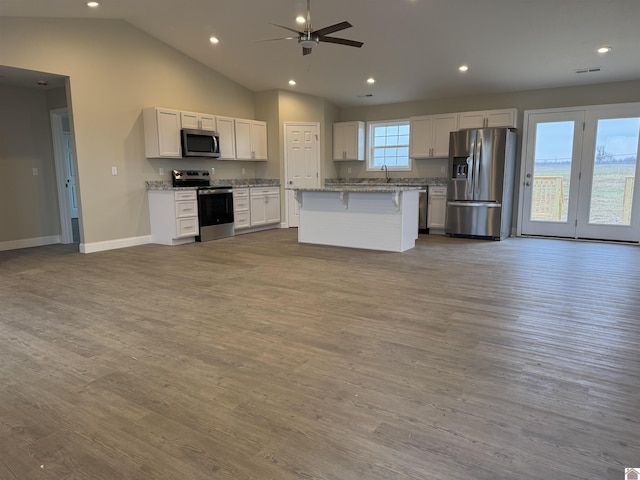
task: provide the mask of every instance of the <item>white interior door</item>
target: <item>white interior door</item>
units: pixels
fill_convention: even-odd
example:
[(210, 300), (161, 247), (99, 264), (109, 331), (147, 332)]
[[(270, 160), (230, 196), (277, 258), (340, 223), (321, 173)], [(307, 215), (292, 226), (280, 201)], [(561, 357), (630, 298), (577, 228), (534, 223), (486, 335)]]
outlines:
[[(285, 123), (285, 167), (286, 187), (304, 187), (311, 188), (320, 186), (320, 123)], [(293, 191), (286, 190), (286, 202), (287, 226), (296, 228), (299, 224), (299, 207)]]
[(637, 159), (640, 154), (640, 103), (621, 107), (617, 106), (566, 111), (559, 111), (528, 114), (526, 119), (521, 182), (521, 210), (519, 218), (519, 230), (520, 234), (623, 241), (640, 241), (640, 195), (635, 187), (638, 183)]
[(75, 169), (73, 159), (73, 152), (71, 142), (70, 132), (63, 132), (63, 142), (65, 162), (65, 166), (67, 175), (66, 182), (68, 195), (69, 199), (70, 215), (71, 218), (78, 218), (78, 211), (77, 198)]

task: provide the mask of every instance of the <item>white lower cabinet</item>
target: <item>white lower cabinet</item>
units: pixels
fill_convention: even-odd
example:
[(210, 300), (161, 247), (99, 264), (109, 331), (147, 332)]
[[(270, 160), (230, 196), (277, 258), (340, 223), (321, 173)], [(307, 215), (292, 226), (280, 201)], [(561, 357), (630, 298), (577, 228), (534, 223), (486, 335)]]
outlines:
[(444, 233), (446, 215), (447, 187), (428, 187), (428, 195), (427, 228), (430, 229), (430, 233)]
[(250, 226), (258, 226), (277, 223), (280, 222), (280, 187), (250, 187), (250, 211), (251, 213)]
[(176, 245), (195, 241), (195, 237), (199, 234), (197, 199), (196, 189), (192, 190), (149, 190), (148, 194), (150, 214), (151, 234), (153, 242), (166, 245)]
[(233, 188), (233, 195), (234, 217), (234, 228), (236, 231), (250, 227), (250, 216), (249, 193), (249, 188)]

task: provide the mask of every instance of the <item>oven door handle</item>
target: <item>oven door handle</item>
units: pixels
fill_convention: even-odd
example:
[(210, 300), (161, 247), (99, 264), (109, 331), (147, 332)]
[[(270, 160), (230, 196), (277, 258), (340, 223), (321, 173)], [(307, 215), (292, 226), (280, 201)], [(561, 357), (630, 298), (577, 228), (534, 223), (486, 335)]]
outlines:
[(203, 190), (198, 190), (198, 195), (207, 195), (226, 194), (233, 193), (233, 189), (201, 189)]

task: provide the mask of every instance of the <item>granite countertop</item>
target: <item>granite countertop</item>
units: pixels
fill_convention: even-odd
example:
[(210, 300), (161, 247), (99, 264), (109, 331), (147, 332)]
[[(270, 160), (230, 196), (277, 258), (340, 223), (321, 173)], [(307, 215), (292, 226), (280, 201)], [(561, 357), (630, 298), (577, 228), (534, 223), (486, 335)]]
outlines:
[(383, 185), (406, 186), (446, 186), (448, 181), (447, 177), (424, 177), (422, 178), (390, 178), (390, 180), (387, 184), (384, 179), (372, 178), (325, 178), (325, 186), (371, 186)]
[(286, 190), (316, 192), (335, 192), (368, 193), (393, 193), (405, 191), (415, 191), (420, 189), (419, 185), (411, 186), (403, 186), (390, 184), (368, 185), (364, 184), (352, 185), (348, 185), (344, 184), (340, 185), (328, 185), (324, 187), (287, 187)]
[[(210, 185), (214, 187), (223, 186), (229, 186), (239, 188), (275, 186), (280, 186), (280, 179), (217, 179), (210, 181)], [(173, 187), (171, 180), (145, 180), (145, 186), (147, 190), (193, 190), (199, 187)]]

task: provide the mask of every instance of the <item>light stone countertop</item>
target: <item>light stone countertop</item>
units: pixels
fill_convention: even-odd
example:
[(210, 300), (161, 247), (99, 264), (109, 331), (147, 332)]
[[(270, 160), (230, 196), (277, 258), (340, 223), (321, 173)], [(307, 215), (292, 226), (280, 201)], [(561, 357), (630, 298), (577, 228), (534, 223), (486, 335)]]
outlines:
[[(226, 186), (230, 186), (234, 188), (262, 187), (271, 186), (280, 186), (280, 181), (276, 179), (260, 179), (240, 180), (236, 179), (222, 180), (217, 179), (210, 182), (211, 187)], [(145, 183), (146, 190), (194, 190), (201, 187), (173, 187), (171, 180), (147, 180)]]
[(373, 185), (359, 184), (361, 185), (331, 185), (323, 187), (287, 187), (286, 190), (316, 192), (339, 192), (362, 193), (393, 193), (407, 191), (415, 191), (420, 189), (420, 186), (400, 186), (391, 184)]

